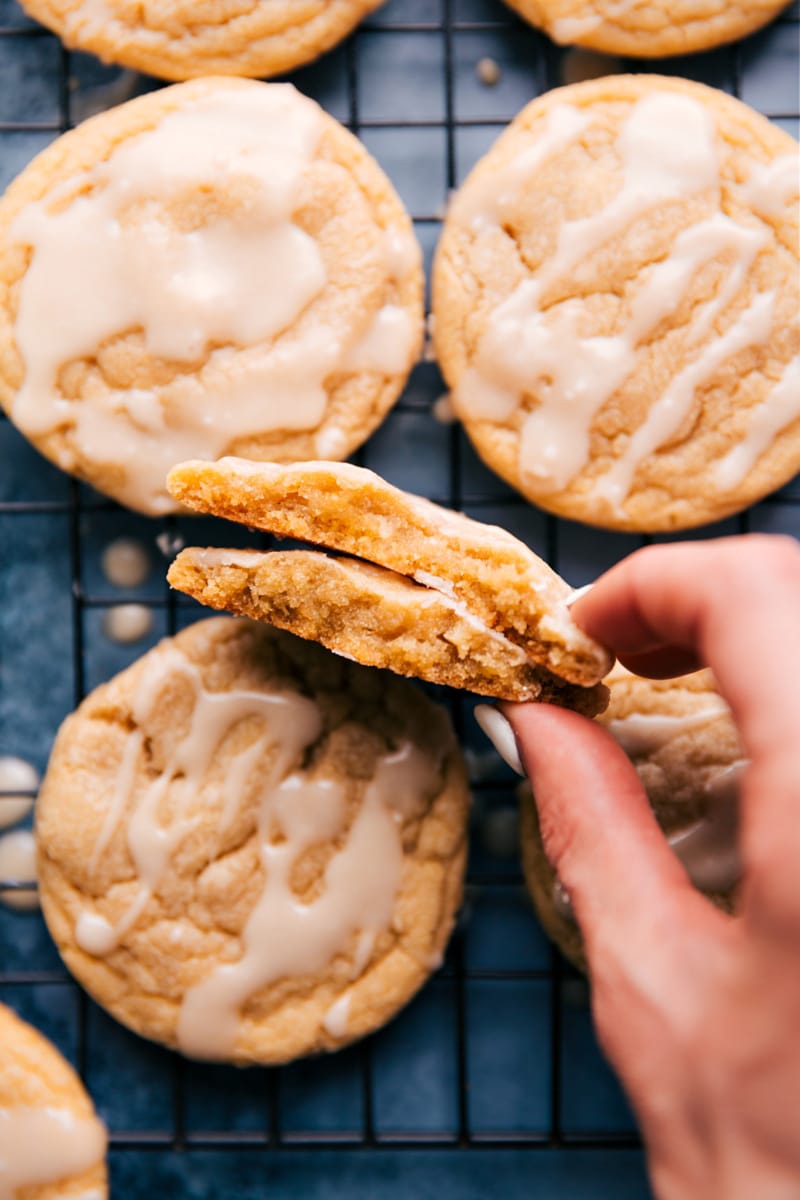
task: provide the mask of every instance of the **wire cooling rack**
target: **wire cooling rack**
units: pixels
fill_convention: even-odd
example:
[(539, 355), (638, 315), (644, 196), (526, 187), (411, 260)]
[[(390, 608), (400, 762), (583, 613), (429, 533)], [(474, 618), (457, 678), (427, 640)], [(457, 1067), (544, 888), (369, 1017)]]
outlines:
[[(49, 1035), (78, 1067), (109, 1127), (114, 1196), (344, 1198), (468, 1200), (489, 1195), (626, 1199), (648, 1195), (635, 1125), (619, 1088), (600, 1055), (590, 1026), (587, 986), (547, 944), (525, 895), (516, 853), (514, 780), (474, 727), (471, 698), (434, 690), (448, 704), (470, 757), (475, 803), (466, 904), (444, 966), (407, 1010), (384, 1031), (334, 1056), (269, 1070), (195, 1065), (133, 1036), (110, 1019), (67, 977), (39, 916), (0, 910), (0, 996)], [(163, 572), (177, 542), (244, 544), (247, 532), (204, 519), (149, 520), (121, 509), (44, 463), (4, 418), (0, 423), (0, 664), (0, 753), (18, 756), (43, 769), (58, 723), (89, 689), (124, 667), (161, 637), (206, 613), (166, 588)], [(516, 20), (498, 0), (392, 0), (336, 51), (292, 79), (359, 135), (388, 172), (412, 213), (429, 266), (447, 196), (522, 104), (588, 65)], [(390, 417), (356, 457), (394, 483), (512, 530), (578, 586), (638, 546), (643, 538), (594, 531), (547, 516), (525, 502), (481, 466), (458, 427), (436, 422), (431, 407), (444, 388), (434, 365), (422, 363)], [(156, 86), (157, 82), (64, 50), (55, 38), (29, 21), (12, 0), (0, 0), (0, 184), (5, 185), (47, 142), (88, 115)], [(655, 64), (609, 63), (610, 68), (680, 73), (733, 92), (798, 136), (798, 4), (773, 25), (737, 46)], [(736, 519), (689, 535), (700, 538), (747, 530), (800, 533), (799, 480)], [(149, 550), (152, 570), (142, 586), (123, 592), (109, 585), (99, 565), (104, 546), (119, 536), (134, 537)], [(151, 611), (152, 631), (133, 647), (113, 643), (103, 633), (104, 616), (119, 602), (136, 602)], [(493, 87), (480, 83), (475, 66), (488, 56), (500, 67)]]

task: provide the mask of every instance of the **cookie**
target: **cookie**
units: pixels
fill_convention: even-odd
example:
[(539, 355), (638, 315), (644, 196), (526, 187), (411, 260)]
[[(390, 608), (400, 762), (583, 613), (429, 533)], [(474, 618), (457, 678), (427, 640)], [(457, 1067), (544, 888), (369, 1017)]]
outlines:
[(694, 0), (600, 0), (507, 0), (508, 4), (527, 20), (543, 30), (556, 42), (565, 45), (577, 44), (610, 54), (619, 54), (635, 58), (652, 58), (686, 54), (707, 49), (742, 38), (772, 20), (787, 4), (787, 0), (704, 0), (700, 4)]
[(44, 917), (67, 966), (98, 1002), (130, 1029), (194, 1058), (249, 1063), (276, 1063), (343, 1045), (381, 1026), (419, 989), (442, 958), (462, 892), (468, 799), (465, 768), (446, 713), (406, 681), (338, 659), (320, 647), (264, 625), (217, 618), (192, 625), (90, 695), (60, 730), (41, 792), (37, 817), (40, 893)]
[(212, 608), (266, 622), (323, 645), (335, 653), (365, 665), (501, 699), (545, 701), (565, 705), (594, 716), (606, 701), (605, 690), (569, 685), (530, 661), (523, 648), (481, 622), (460, 601), (390, 570), (357, 560), (336, 558), (314, 551), (259, 552), (240, 550), (190, 548), (181, 552), (167, 574), (171, 585)]
[(724, 518), (791, 479), (800, 469), (800, 337), (797, 312), (799, 163), (794, 140), (731, 96), (688, 81), (643, 75), (603, 78), (549, 92), (526, 107), (472, 173), (451, 205), (434, 267), (435, 343), (456, 412), (485, 462), (535, 503), (559, 515), (612, 529), (650, 531), (681, 529)]
[[(607, 680), (610, 692), (609, 706), (599, 720), (617, 740), (633, 762), (660, 826), (697, 887), (726, 912), (733, 909), (740, 868), (737, 850), (738, 792), (746, 761), (729, 709), (718, 693), (709, 671), (663, 681), (640, 680), (617, 665)], [(522, 853), (526, 881), (544, 928), (574, 964), (585, 970), (583, 946), (567, 894), (557, 879), (545, 855), (530, 787), (524, 783), (520, 790)]]
[(528, 660), (568, 683), (591, 688), (609, 671), (612, 662), (608, 653), (574, 624), (566, 607), (572, 589), (543, 561), (504, 529), (483, 524), (394, 487), (372, 472), (349, 464), (305, 463), (282, 467), (228, 458), (215, 463), (189, 462), (178, 465), (167, 478), (170, 493), (185, 506), (277, 534), (320, 545), (371, 562), (457, 603), (470, 616), (524, 650)]
[(68, 48), (96, 54), (100, 59), (173, 81), (216, 74), (262, 77), (281, 74), (318, 57), (348, 35), (364, 16), (379, 7), (383, 0), (225, 0), (173, 0), (168, 5), (159, 0), (49, 0), (19, 0), (29, 15), (56, 33)]
[(45, 1037), (17, 1016), (11, 1009), (0, 1003), (0, 1194), (13, 1200), (105, 1200), (108, 1194), (105, 1160), (106, 1133), (76, 1072)]
[(401, 390), (421, 345), (423, 322), (421, 255), (409, 218), (382, 171), (353, 135), (290, 86), (232, 79), (203, 79), (151, 93), (93, 118), (46, 149), (23, 171), (0, 202), (0, 400), (17, 427), (53, 462), (128, 506), (151, 515), (175, 509), (163, 485), (169, 467), (194, 454), (213, 458), (226, 453), (278, 461), (346, 457), (379, 424)]

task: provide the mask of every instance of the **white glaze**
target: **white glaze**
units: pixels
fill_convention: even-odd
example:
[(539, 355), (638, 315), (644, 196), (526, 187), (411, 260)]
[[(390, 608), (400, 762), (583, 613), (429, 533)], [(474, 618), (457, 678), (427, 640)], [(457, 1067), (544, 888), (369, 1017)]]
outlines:
[[(339, 783), (291, 775), (276, 785), (274, 776), (262, 794), (259, 816), (260, 851), (266, 874), (263, 889), (242, 931), (242, 957), (219, 967), (185, 994), (178, 1023), (178, 1044), (187, 1055), (205, 1059), (224, 1059), (233, 1052), (240, 1023), (240, 1008), (253, 993), (281, 977), (313, 977), (346, 948), (351, 938), (366, 931), (374, 935), (389, 926), (404, 861), (399, 832), (399, 818), (416, 811), (435, 782), (431, 761), (409, 744), (380, 761), (342, 846), (327, 863), (321, 896), (305, 904), (290, 887), (291, 866), (307, 847), (339, 835), (344, 824), (344, 795)], [(284, 838), (276, 844), (271, 837), (276, 829)]]
[[(52, 190), (45, 200), (28, 206), (11, 226), (10, 238), (32, 247), (32, 259), (21, 281), (14, 336), (25, 365), (24, 383), (13, 403), (13, 419), (32, 438), (69, 427), (76, 451), (86, 459), (119, 467), (118, 495), (125, 503), (154, 513), (176, 508), (164, 489), (164, 478), (173, 464), (190, 457), (217, 458), (236, 440), (274, 431), (305, 431), (319, 427), (329, 402), (324, 380), (334, 372), (367, 368), (391, 376), (408, 368), (415, 334), (410, 316), (393, 304), (381, 310), (359, 349), (320, 322), (298, 321), (327, 282), (326, 270), (317, 243), (291, 220), (303, 176), (325, 127), (320, 109), (286, 84), (213, 93), (166, 115), (155, 128), (124, 141), (104, 162)], [(169, 382), (109, 393), (93, 366), (99, 346), (137, 330), (149, 355), (187, 366)], [(206, 216), (202, 225), (188, 230), (173, 223), (170, 209), (181, 196), (226, 185), (241, 201), (235, 216)], [(419, 259), (415, 242), (406, 231), (391, 229), (385, 236), (386, 261), (393, 276), (404, 277)], [(58, 391), (59, 373), (66, 364), (85, 359), (90, 371), (77, 401)], [(71, 452), (64, 449), (62, 466), (72, 467)]]
[[(636, 351), (672, 313), (699, 270), (714, 260), (726, 262), (726, 276), (713, 298), (694, 307), (686, 332), (690, 359), (655, 400), (641, 426), (634, 431), (620, 457), (593, 484), (593, 491), (620, 511), (641, 461), (675, 436), (691, 414), (698, 392), (727, 360), (741, 350), (768, 341), (772, 326), (774, 294), (758, 293), (721, 336), (712, 337), (718, 321), (741, 291), (757, 255), (770, 243), (767, 230), (740, 225), (720, 211), (679, 232), (667, 257), (646, 268), (636, 292), (629, 298), (629, 315), (613, 334), (600, 336), (587, 332), (587, 305), (578, 298), (547, 305), (549, 290), (643, 213), (671, 200), (720, 189), (715, 126), (709, 112), (691, 98), (668, 92), (654, 92), (633, 105), (616, 141), (624, 176), (620, 190), (598, 213), (561, 224), (554, 252), (491, 313), (472, 360), (453, 396), (457, 411), (468, 419), (507, 423), (519, 409), (523, 394), (533, 392), (539, 404), (522, 420), (518, 469), (524, 480), (549, 493), (562, 491), (589, 462), (591, 425), (598, 412), (626, 381), (636, 366)], [(473, 187), (458, 211), (478, 230), (498, 226), (504, 209), (533, 174), (525, 154), (536, 167), (583, 132), (590, 118), (564, 105), (554, 109), (536, 145), (498, 172), (497, 199), (490, 198), (489, 177), (485, 188)], [(770, 435), (753, 435), (753, 447)], [(764, 421), (765, 431), (776, 422)]]
[(771, 445), (778, 434), (800, 417), (800, 355), (790, 361), (780, 379), (772, 388), (765, 399), (753, 408), (746, 433), (715, 466), (713, 478), (716, 486), (721, 492), (737, 487), (747, 476), (762, 455)]
[(346, 1035), (347, 1031), (351, 999), (351, 994), (345, 991), (331, 1006), (328, 1010), (323, 1021), (323, 1028), (334, 1038), (341, 1039)]
[[(230, 826), (255, 780), (259, 780), (258, 840), (265, 875), (262, 890), (242, 929), (240, 958), (224, 962), (185, 994), (178, 1021), (178, 1045), (190, 1056), (211, 1059), (228, 1058), (236, 1044), (242, 1006), (254, 991), (281, 977), (314, 975), (355, 941), (354, 978), (363, 971), (378, 934), (389, 926), (404, 863), (399, 823), (418, 814), (438, 783), (438, 766), (409, 743), (380, 760), (349, 829), (344, 788), (334, 780), (310, 777), (297, 768), (304, 749), (319, 736), (322, 726), (318, 706), (298, 693), (207, 692), (198, 671), (175, 646), (164, 645), (146, 664), (131, 707), (136, 730), (127, 741), (107, 813), (89, 865), (94, 871), (127, 813), (127, 845), (139, 883), (137, 895), (115, 925), (98, 911), (83, 910), (76, 925), (76, 941), (88, 953), (101, 956), (112, 952), (140, 916), (168, 870), (174, 852), (199, 821), (197, 799), (220, 807), (219, 833)], [(182, 677), (192, 692), (193, 707), (186, 732), (169, 750), (158, 777), (152, 779), (142, 770), (145, 737), (156, 713), (162, 712), (164, 690)], [(308, 848), (341, 837), (326, 867), (322, 892), (308, 904), (295, 894), (290, 883), (294, 864)], [(255, 724), (254, 737), (231, 759), (223, 778), (208, 777), (223, 742), (242, 723)], [(161, 824), (162, 801), (170, 790), (171, 820)]]
[(729, 709), (721, 697), (707, 696), (701, 709), (686, 714), (674, 715), (659, 713), (632, 713), (625, 717), (606, 721), (606, 728), (630, 757), (637, 758), (655, 753), (675, 739), (721, 716), (729, 714)]
[(97, 1118), (79, 1118), (67, 1110), (51, 1106), (16, 1106), (11, 1108), (0, 1107), (0, 1200), (14, 1200), (19, 1189), (56, 1183), (84, 1173), (102, 1161), (106, 1146), (106, 1130)]
[(796, 153), (784, 155), (765, 163), (754, 163), (746, 180), (738, 185), (738, 190), (749, 206), (759, 215), (777, 219), (783, 216), (788, 205), (800, 192), (800, 159)]

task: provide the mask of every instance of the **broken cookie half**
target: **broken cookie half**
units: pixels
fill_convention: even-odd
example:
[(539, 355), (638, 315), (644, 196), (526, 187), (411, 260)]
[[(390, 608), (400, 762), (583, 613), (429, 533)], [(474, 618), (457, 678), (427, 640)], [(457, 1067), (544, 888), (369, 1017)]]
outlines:
[(263, 551), (186, 549), (177, 557), (168, 574), (169, 583), (209, 606), (269, 622), (362, 663), (499, 698), (519, 701), (537, 699), (568, 706), (592, 716), (604, 709), (608, 696), (600, 681), (613, 664), (608, 653), (573, 624), (567, 605), (571, 588), (521, 542), (502, 529), (483, 524), (395, 488), (370, 471), (346, 464), (302, 463), (286, 466), (226, 458), (215, 463), (189, 462), (174, 468), (167, 479), (170, 493), (187, 507), (354, 556), (340, 559), (316, 550)]

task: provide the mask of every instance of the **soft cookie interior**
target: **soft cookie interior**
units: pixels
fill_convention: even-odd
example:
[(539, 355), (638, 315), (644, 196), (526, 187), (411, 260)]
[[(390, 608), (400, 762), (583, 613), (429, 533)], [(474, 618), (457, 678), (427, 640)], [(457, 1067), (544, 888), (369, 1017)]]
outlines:
[(605, 676), (613, 664), (608, 652), (574, 625), (567, 606), (571, 588), (547, 564), (505, 530), (479, 522), (397, 489), (370, 471), (348, 464), (306, 462), (285, 466), (225, 458), (214, 463), (191, 461), (172, 469), (166, 485), (174, 497), (188, 507), (230, 519), (246, 525), (349, 554), (413, 580), (465, 606), (470, 615), (523, 649), (528, 660), (568, 683), (591, 688)]
[(211, 607), (264, 621), (321, 644), (360, 663), (502, 699), (521, 701), (537, 699), (572, 707), (591, 716), (602, 710), (608, 697), (603, 686), (583, 687), (567, 683), (529, 660), (523, 648), (481, 622), (462, 603), (432, 587), (424, 586), (383, 567), (305, 550), (262, 552), (242, 550), (189, 548), (181, 552), (167, 574), (171, 585)]

